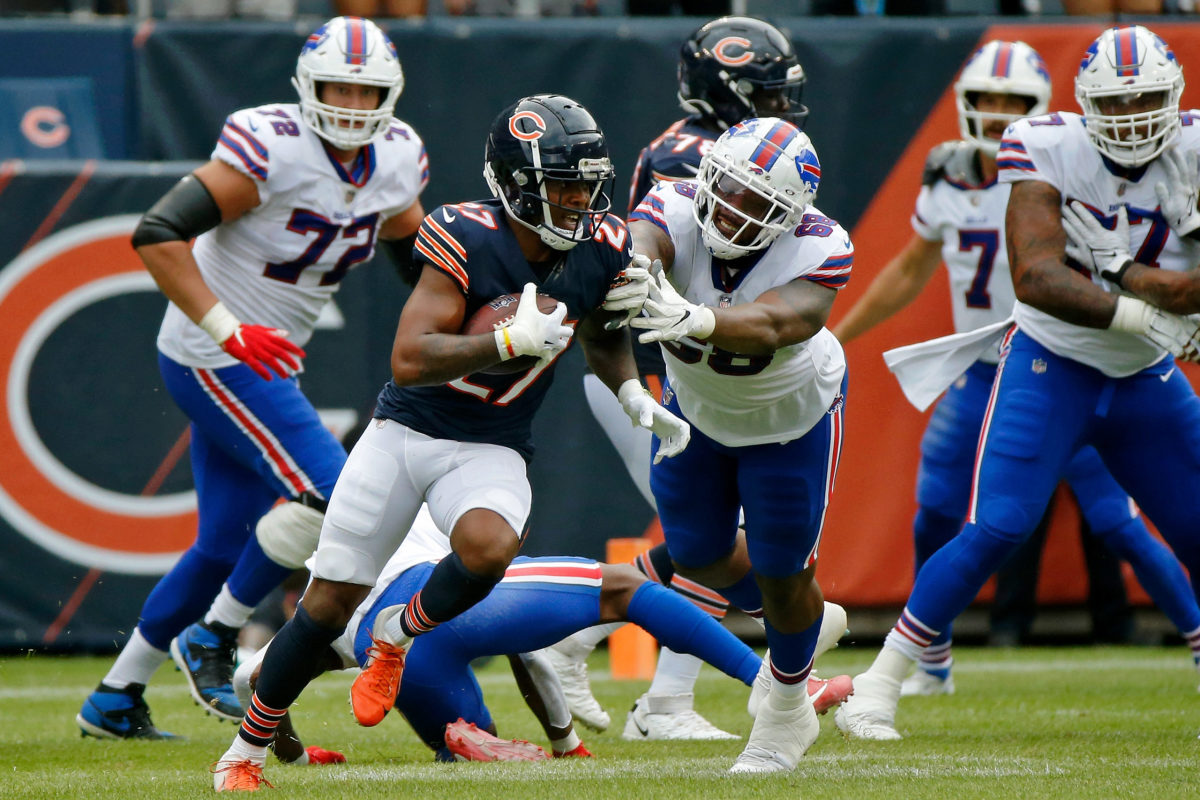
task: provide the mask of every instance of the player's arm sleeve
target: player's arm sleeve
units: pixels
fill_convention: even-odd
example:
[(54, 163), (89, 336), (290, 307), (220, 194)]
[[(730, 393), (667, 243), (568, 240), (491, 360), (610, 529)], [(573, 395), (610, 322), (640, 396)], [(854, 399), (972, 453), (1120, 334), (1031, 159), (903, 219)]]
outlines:
[(427, 264), (443, 272), (453, 279), (465, 295), (469, 288), (469, 276), (467, 270), (467, 250), (456, 237), (451, 225), (440, 223), (437, 218), (441, 212), (440, 207), (425, 218), (416, 235), (413, 250), (414, 268), (418, 277), (423, 267)]
[(143, 246), (174, 241), (186, 242), (205, 232), (214, 228), (221, 222), (221, 210), (205, 185), (193, 175), (189, 174), (183, 178), (152, 206), (140, 220), (131, 238), (131, 244), (135, 249)]

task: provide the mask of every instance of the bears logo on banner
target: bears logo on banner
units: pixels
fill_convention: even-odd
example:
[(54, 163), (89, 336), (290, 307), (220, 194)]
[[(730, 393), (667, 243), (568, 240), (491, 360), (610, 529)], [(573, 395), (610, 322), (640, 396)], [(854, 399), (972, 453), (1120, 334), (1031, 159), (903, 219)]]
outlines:
[(0, 271), (0, 382), (6, 398), (0, 416), (0, 516), (18, 532), (59, 557), (89, 567), (134, 574), (162, 574), (194, 540), (197, 518), (194, 491), (155, 496), (125, 494), (97, 486), (63, 464), (44, 444), (33, 422), (29, 399), (29, 378), (38, 352), (58, 327), (87, 306), (124, 294), (158, 290), (128, 242), (139, 216), (125, 215), (93, 220), (55, 233), (26, 250)]

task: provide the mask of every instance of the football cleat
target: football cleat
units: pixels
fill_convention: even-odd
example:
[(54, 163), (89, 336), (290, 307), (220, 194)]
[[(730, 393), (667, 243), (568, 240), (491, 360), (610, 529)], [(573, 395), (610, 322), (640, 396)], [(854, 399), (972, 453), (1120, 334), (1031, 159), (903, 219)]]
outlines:
[(186, 678), (192, 699), (209, 714), (228, 721), (240, 722), (244, 714), (244, 710), (238, 700), (231, 684), (237, 647), (238, 629), (214, 622), (192, 624), (170, 642), (170, 651), (173, 659)]
[(693, 709), (694, 694), (688, 693), (676, 695), (641, 695), (628, 714), (622, 738), (628, 741), (695, 740), (736, 740), (742, 737), (717, 728)]
[(955, 691), (955, 686), (952, 674), (947, 670), (944, 677), (932, 673), (923, 669), (919, 668), (901, 683), (900, 697), (922, 696), (952, 695)]
[(444, 736), (446, 747), (454, 756), (457, 761), (537, 761), (546, 760), (550, 757), (543, 748), (524, 740), (507, 740), (501, 739), (479, 728), (474, 724), (460, 718), (455, 722), (447, 725)]
[(341, 752), (326, 750), (315, 745), (310, 745), (304, 749), (308, 756), (308, 764), (316, 766), (332, 764), (346, 763), (346, 757)]
[(594, 757), (592, 753), (586, 749), (585, 745), (582, 742), (572, 750), (563, 752), (553, 751), (553, 758), (561, 758), (576, 757), (589, 758)]
[(729, 771), (736, 774), (759, 774), (791, 771), (795, 769), (800, 759), (817, 739), (820, 728), (818, 719), (811, 703), (800, 702), (794, 709), (779, 709), (767, 702), (760, 708), (746, 746)]
[(586, 727), (599, 732), (606, 730), (611, 723), (611, 718), (596, 699), (591, 690), (586, 659), (577, 659), (565, 654), (552, 646), (541, 651), (546, 655), (559, 679), (569, 709), (573, 717)]
[(366, 650), (370, 661), (353, 682), (350, 692), (351, 702), (354, 715), (359, 724), (366, 727), (378, 725), (395, 703), (404, 666), (406, 648), (372, 637), (372, 645)]
[(123, 739), (182, 740), (182, 737), (156, 729), (150, 717), (150, 711), (143, 697), (145, 685), (136, 683), (119, 690), (100, 684), (95, 691), (88, 696), (76, 718), (82, 734), (100, 738)]
[(219, 761), (210, 766), (210, 771), (213, 775), (215, 791), (258, 791), (264, 783), (268, 788), (275, 788), (263, 775), (263, 766), (247, 759), (238, 761)]
[(853, 682), (855, 691), (853, 696), (840, 706), (835, 713), (836, 726), (850, 737), (883, 741), (898, 740), (902, 737), (895, 728), (895, 714), (900, 695), (900, 681), (883, 675), (867, 672), (854, 677)]

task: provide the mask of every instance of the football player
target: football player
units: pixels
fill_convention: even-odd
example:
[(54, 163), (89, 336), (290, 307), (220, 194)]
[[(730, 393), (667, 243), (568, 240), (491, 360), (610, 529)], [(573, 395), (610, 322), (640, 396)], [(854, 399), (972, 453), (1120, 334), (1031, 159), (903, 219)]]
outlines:
[(228, 116), (210, 161), (182, 180), (145, 213), (131, 240), (169, 303), (158, 337), (159, 367), (169, 393), (190, 420), (191, 459), (199, 509), (198, 538), (148, 596), (135, 631), (101, 684), (86, 700), (76, 720), (86, 734), (114, 738), (170, 738), (153, 726), (142, 695), (146, 682), (171, 649), (198, 703), (216, 716), (238, 720), (242, 712), (230, 685), (237, 634), (255, 606), (308, 557), (316, 543), (329, 496), (346, 457), (344, 449), (323, 425), (295, 378), (316, 320), (349, 269), (371, 257), (377, 242), (392, 243), (405, 260), (424, 214), (419, 197), (428, 180), (426, 150), (413, 128), (391, 116), (404, 79), (394, 45), (370, 20), (339, 16), (317, 29), (301, 48), (294, 81), (301, 102), (242, 109)]
[[(832, 330), (844, 345), (913, 302), (943, 261), (948, 271), (955, 331), (970, 331), (1010, 318), (1015, 300), (1004, 241), (1004, 215), (1012, 184), (998, 182), (996, 157), (1005, 127), (1019, 119), (1046, 114), (1051, 94), (1049, 75), (1039, 54), (1023, 42), (990, 41), (972, 55), (954, 86), (961, 139), (939, 145), (930, 152), (912, 220), (914, 234), (905, 247), (882, 270), (859, 301)], [(972, 365), (951, 385), (935, 410), (924, 435), (917, 490), (918, 510), (913, 526), (917, 570), (960, 530), (967, 510), (979, 433), (1000, 355), (995, 348)], [(1200, 655), (1200, 610), (1178, 561), (1163, 544), (1151, 536), (1124, 492), (1104, 467), (1094, 448), (1084, 447), (1070, 460), (1065, 476), (1077, 498), (1090, 531), (1133, 567), (1141, 583)], [(953, 693), (951, 629), (948, 624), (922, 653), (918, 670), (901, 685), (901, 696)]]
[[(551, 556), (515, 559), (496, 588), (477, 605), (425, 635), (408, 655), (395, 706), (419, 735), (445, 761), (456, 746), (444, 739), (445, 726), (460, 718), (494, 734), (495, 727), (471, 668), (471, 661), (485, 656), (521, 654), (547, 645), (578, 629), (608, 620), (630, 620), (682, 652), (694, 653), (747, 686), (755, 679), (761, 660), (752, 650), (682, 596), (650, 581), (628, 564), (603, 564), (589, 559)], [(423, 506), (407, 536), (385, 567), (370, 595), (359, 605), (345, 633), (331, 645), (324, 663), (330, 670), (366, 665), (375, 619), (393, 606), (407, 604), (439, 561), (451, 552), (451, 543)], [(571, 715), (562, 700), (553, 671), (546, 667), (543, 673), (526, 658), (513, 663), (534, 666), (531, 677), (546, 711), (534, 708), (548, 734), (555, 756), (587, 754), (571, 725)], [(302, 757), (303, 746), (277, 733), (276, 755), (288, 761)], [(247, 700), (249, 679), (262, 658), (252, 659), (239, 666), (235, 684)], [(288, 750), (281, 754), (280, 741)]]
[[(722, 134), (702, 160), (697, 180), (657, 183), (629, 218), (636, 253), (662, 266), (651, 273), (643, 315), (630, 320), (642, 343), (661, 342), (666, 364), (664, 405), (690, 422), (693, 436), (688, 449), (669, 463), (656, 458), (649, 476), (676, 571), (719, 592), (742, 609), (763, 609), (770, 654), (770, 690), (760, 703), (749, 741), (731, 771), (753, 773), (792, 770), (816, 738), (820, 727), (806, 688), (825, 606), (815, 575), (817, 548), (840, 452), (846, 367), (840, 344), (823, 325), (838, 291), (849, 279), (854, 254), (847, 232), (812, 205), (821, 177), (819, 159), (808, 137), (787, 120), (768, 117), (742, 121)], [(733, 559), (742, 508), (750, 569)]]
[[(408, 645), (480, 602), (501, 579), (520, 546), (532, 500), (525, 465), (532, 455), (531, 422), (547, 391), (559, 355), (577, 334), (590, 366), (617, 396), (630, 419), (661, 437), (660, 459), (682, 453), (689, 439), (689, 426), (653, 400), (638, 380), (627, 330), (605, 328), (604, 296), (632, 259), (632, 242), (623, 221), (608, 215), (613, 171), (605, 138), (591, 114), (577, 102), (559, 95), (537, 95), (519, 100), (496, 116), (486, 143), (484, 174), (494, 199), (441, 206), (423, 220), (414, 247), (422, 273), (401, 313), (391, 358), (392, 378), (380, 393), (375, 417), (352, 450), (330, 502), (311, 570), (313, 578), (293, 617), (270, 643), (256, 691), (232, 745), (213, 776), (218, 789), (258, 788), (266, 750), (279, 719), (307, 684), (323, 651), (339, 635), (408, 530), (424, 501), (439, 530), (449, 531), (452, 551), (435, 566), (405, 605), (392, 607), (375, 619), (368, 662), (352, 688), (352, 706), (360, 724), (377, 725), (395, 702)], [(463, 322), (502, 293), (522, 296), (511, 324), (493, 332), (462, 335)], [(529, 354), (539, 359), (526, 370), (501, 374), (483, 372), (504, 361)], [(556, 310), (544, 314), (537, 306), (538, 291), (558, 299)]]
[(918, 574), (905, 609), (871, 668), (854, 679), (856, 694), (838, 713), (839, 725), (853, 737), (898, 740), (894, 717), (902, 679), (927, 646), (971, 601), (985, 581), (1032, 530), (1061, 475), (1081, 445), (1093, 445), (1112, 474), (1142, 508), (1192, 575), (1200, 574), (1200, 536), (1196, 528), (1200, 490), (1200, 403), (1174, 358), (1196, 359), (1200, 328), (1198, 300), (1195, 240), (1200, 230), (1196, 159), (1200, 141), (1195, 111), (1180, 113), (1179, 102), (1184, 84), (1181, 67), (1165, 41), (1143, 26), (1126, 26), (1105, 30), (1086, 51), (1075, 81), (1076, 97), (1085, 115), (1063, 112), (1021, 120), (1008, 127), (998, 151), (999, 181), (1012, 184), (1004, 223), (1016, 302), (1016, 326), (1008, 332), (982, 428), (966, 525), (956, 537), (930, 557)]
[[(656, 182), (694, 179), (701, 160), (724, 129), (754, 116), (777, 116), (801, 126), (809, 111), (800, 102), (806, 78), (789, 39), (782, 31), (760, 19), (730, 16), (713, 20), (700, 27), (682, 44), (678, 63), (679, 101), (688, 116), (677, 121), (640, 152), (631, 184), (628, 212), (632, 212)], [(627, 714), (623, 737), (630, 740), (702, 740), (738, 738), (716, 727), (694, 710), (694, 686), (702, 665), (698, 658), (661, 648), (652, 684)], [(592, 694), (585, 665), (588, 655), (618, 624), (582, 631), (547, 651), (575, 717), (592, 729), (605, 730), (612, 720)], [(655, 503), (649, 486), (650, 433), (643, 429), (631, 429), (611, 394), (593, 374), (584, 375), (584, 388), (590, 409), (621, 456), (635, 484), (652, 507)], [(728, 601), (710, 589), (676, 573), (664, 543), (637, 558), (634, 564), (651, 579), (673, 586), (719, 620), (727, 614)], [(655, 394), (660, 394), (665, 371), (659, 346), (634, 344), (640, 375)], [(831, 682), (812, 676), (808, 687), (822, 713), (845, 697), (850, 688), (849, 678), (838, 677)], [(845, 631), (845, 611), (829, 603), (824, 638), (834, 644)]]

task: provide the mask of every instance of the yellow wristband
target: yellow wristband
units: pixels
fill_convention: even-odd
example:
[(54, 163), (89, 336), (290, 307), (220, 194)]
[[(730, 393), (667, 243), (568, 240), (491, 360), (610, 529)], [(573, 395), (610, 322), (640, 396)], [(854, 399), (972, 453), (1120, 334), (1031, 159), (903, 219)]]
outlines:
[(511, 341), (507, 327), (502, 329), (504, 344), (509, 358), (513, 358), (516, 354)]

